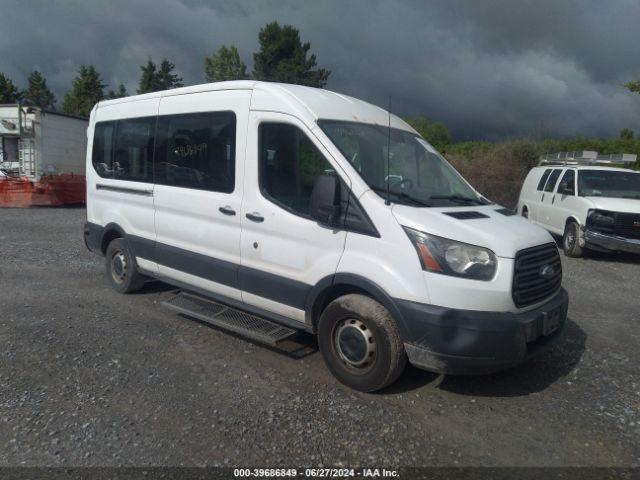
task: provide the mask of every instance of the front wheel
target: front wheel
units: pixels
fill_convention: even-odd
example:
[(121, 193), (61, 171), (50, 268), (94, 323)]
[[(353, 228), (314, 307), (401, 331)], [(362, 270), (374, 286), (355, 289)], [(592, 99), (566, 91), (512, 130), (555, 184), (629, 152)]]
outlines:
[(583, 256), (583, 249), (580, 245), (580, 226), (575, 222), (569, 222), (565, 227), (563, 238), (563, 250), (566, 256), (575, 258)]
[(113, 289), (120, 293), (130, 293), (139, 290), (143, 287), (146, 278), (138, 272), (134, 259), (123, 238), (117, 238), (110, 242), (107, 248), (105, 256), (105, 262), (107, 277)]
[(376, 301), (364, 295), (358, 294), (349, 294), (335, 300), (326, 307), (321, 316), (318, 328), (318, 344), (327, 367), (338, 380), (350, 387), (360, 391), (369, 392), (381, 389), (393, 383), (404, 370), (406, 363), (406, 354), (395, 322), (386, 308)]

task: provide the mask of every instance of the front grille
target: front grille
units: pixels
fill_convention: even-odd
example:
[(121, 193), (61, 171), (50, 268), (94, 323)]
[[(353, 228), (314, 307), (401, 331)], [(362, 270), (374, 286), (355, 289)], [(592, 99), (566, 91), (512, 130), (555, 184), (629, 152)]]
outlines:
[(640, 214), (628, 213), (616, 213), (615, 216), (614, 233), (617, 235), (622, 236), (627, 238), (640, 239)]
[[(515, 305), (519, 308), (537, 303), (553, 295), (560, 288), (562, 280), (562, 268), (557, 246), (553, 244), (547, 244), (522, 250), (516, 254), (513, 282), (512, 295)], [(548, 266), (553, 268), (553, 273), (546, 278), (542, 273), (543, 269)]]

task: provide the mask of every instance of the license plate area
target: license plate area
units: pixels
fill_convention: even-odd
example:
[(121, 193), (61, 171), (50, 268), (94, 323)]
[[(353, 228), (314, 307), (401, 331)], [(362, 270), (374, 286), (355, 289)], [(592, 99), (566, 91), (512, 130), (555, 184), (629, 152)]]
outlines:
[(558, 329), (561, 323), (562, 319), (562, 306), (559, 306), (543, 314), (543, 335), (547, 336), (551, 334)]

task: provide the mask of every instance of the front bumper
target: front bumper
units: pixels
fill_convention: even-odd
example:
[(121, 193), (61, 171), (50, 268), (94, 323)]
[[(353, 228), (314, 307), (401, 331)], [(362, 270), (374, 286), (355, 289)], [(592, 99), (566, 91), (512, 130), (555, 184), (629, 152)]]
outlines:
[(402, 334), (409, 361), (416, 367), (439, 373), (452, 374), (482, 374), (505, 369), (527, 360), (558, 337), (566, 322), (568, 307), (568, 294), (562, 287), (550, 300), (536, 309), (522, 313), (490, 312), (450, 309), (401, 300), (396, 301), (403, 318)]
[(619, 251), (635, 253), (640, 253), (640, 239), (633, 239), (614, 235), (606, 234), (585, 228), (584, 233), (584, 239), (587, 245), (593, 245), (600, 248), (613, 251)]

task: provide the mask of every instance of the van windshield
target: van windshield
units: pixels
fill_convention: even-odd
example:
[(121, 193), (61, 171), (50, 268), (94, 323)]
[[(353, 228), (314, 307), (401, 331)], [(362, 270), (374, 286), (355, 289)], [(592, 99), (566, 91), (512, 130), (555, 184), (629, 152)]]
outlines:
[(597, 170), (581, 170), (579, 173), (579, 196), (596, 196), (622, 198), (640, 199), (640, 173), (632, 172)]
[(387, 164), (389, 128), (382, 126), (353, 122), (326, 120), (318, 120), (319, 126), (356, 170), (373, 191), (386, 198), (388, 180), (391, 201), (413, 206), (424, 207), (469, 205), (490, 203), (475, 192), (449, 163), (427, 142), (419, 136), (407, 131), (391, 128), (390, 135), (389, 168)]

